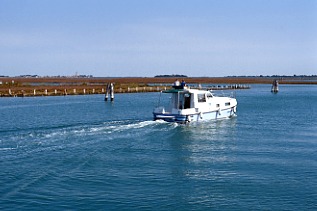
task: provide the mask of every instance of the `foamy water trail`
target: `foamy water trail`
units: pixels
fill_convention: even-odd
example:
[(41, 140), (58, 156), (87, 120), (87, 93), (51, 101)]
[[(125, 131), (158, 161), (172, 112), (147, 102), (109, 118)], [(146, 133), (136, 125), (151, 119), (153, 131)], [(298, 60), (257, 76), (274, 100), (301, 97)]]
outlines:
[(163, 121), (142, 121), (138, 122), (132, 121), (111, 121), (96, 125), (89, 125), (71, 126), (59, 128), (53, 128), (41, 129), (23, 132), (22, 133), (16, 132), (13, 134), (8, 134), (0, 139), (0, 151), (12, 150), (16, 150), (20, 147), (33, 146), (45, 146), (56, 147), (56, 145), (62, 145), (74, 143), (79, 139), (85, 139), (85, 138), (91, 142), (95, 139), (90, 137), (104, 135), (110, 139), (109, 133), (113, 139), (117, 136), (122, 136), (131, 132), (136, 133), (141, 129), (142, 129), (141, 133), (145, 133), (148, 131), (155, 130), (155, 127), (164, 124), (170, 124)]
[[(94, 136), (99, 136), (104, 137), (104, 140), (127, 136), (127, 138), (131, 138), (132, 135), (145, 134), (162, 130), (171, 130), (179, 127), (184, 128), (185, 131), (199, 136), (206, 137), (216, 130), (217, 123), (182, 125), (175, 123), (168, 123), (164, 121), (153, 121), (149, 120), (143, 121), (121, 120), (123, 121), (111, 121), (97, 124), (87, 125), (66, 126), (55, 128), (47, 128), (43, 130), (43, 128), (29, 131), (18, 131), (12, 134), (9, 133), (0, 139), (0, 150), (14, 150), (19, 148), (17, 147), (34, 146), (52, 146), (69, 144), (74, 143), (82, 144), (87, 138), (87, 141), (92, 142), (95, 140)], [(78, 141), (80, 138), (81, 142)]]

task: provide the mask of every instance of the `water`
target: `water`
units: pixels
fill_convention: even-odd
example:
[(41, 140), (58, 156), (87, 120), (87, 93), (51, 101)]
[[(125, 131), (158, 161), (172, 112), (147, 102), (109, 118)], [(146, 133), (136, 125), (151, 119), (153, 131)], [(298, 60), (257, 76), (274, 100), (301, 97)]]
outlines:
[(238, 90), (236, 94), (238, 102), (238, 117), (230, 119), (185, 125), (152, 121), (152, 109), (157, 104), (159, 93), (117, 94), (114, 103), (103, 101), (103, 95), (24, 98), (0, 98), (0, 210), (171, 210), (317, 210), (317, 86), (293, 85), (281, 85), (279, 94), (271, 94), (269, 85), (253, 85), (250, 90)]

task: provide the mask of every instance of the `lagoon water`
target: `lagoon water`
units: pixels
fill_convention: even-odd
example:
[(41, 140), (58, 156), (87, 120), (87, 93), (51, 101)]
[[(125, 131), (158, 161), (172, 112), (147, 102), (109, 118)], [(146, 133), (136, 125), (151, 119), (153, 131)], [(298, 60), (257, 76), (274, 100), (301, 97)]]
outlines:
[(279, 94), (270, 93), (270, 85), (253, 85), (250, 90), (237, 90), (236, 95), (238, 102), (238, 114), (236, 118), (185, 125), (152, 121), (152, 109), (157, 103), (159, 93), (116, 94), (114, 103), (104, 101), (104, 95), (22, 98), (0, 98), (0, 210), (7, 210), (242, 210), (317, 210), (317, 86), (310, 85), (281, 85)]

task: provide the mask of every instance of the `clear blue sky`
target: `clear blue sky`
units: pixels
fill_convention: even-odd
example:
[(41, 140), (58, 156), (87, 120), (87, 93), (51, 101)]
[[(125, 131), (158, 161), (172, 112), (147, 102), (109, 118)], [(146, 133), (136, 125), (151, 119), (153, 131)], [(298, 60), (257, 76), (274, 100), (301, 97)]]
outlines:
[(7, 75), (12, 76), (24, 74), (53, 75), (91, 74), (95, 76), (134, 76), (149, 77), (159, 74), (185, 74), (189, 76), (267, 75), (317, 74), (317, 0), (0, 0), (0, 75)]

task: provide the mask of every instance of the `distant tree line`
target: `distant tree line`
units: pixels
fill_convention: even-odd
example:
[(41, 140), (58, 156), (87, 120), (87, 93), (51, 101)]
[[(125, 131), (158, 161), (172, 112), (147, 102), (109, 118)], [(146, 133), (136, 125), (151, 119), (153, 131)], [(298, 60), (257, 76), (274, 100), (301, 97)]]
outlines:
[[(84, 75), (68, 76), (63, 76), (59, 75), (55, 76), (47, 76), (31, 75), (18, 75), (20, 76), (15, 76), (13, 77), (22, 78), (93, 78), (93, 75)], [(0, 75), (0, 78), (7, 78), (11, 76)]]
[(173, 78), (177, 77), (182, 78), (187, 77), (189, 76), (176, 74), (172, 74), (170, 75), (158, 75), (154, 76), (157, 78), (158, 77), (165, 77), (163, 78), (169, 77), (173, 77)]
[(287, 78), (291, 78), (306, 77), (317, 77), (317, 75), (297, 75), (295, 74), (291, 76), (289, 75), (270, 75), (272, 76), (268, 75), (264, 76), (265, 75), (251, 76), (244, 76), (246, 75), (240, 76), (225, 76), (228, 77), (241, 77), (250, 78), (254, 77), (252, 78), (259, 77), (274, 77), (274, 78), (278, 77), (283, 78), (283, 77)]

